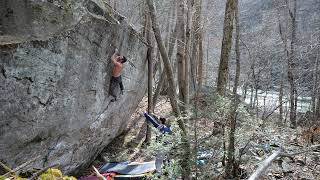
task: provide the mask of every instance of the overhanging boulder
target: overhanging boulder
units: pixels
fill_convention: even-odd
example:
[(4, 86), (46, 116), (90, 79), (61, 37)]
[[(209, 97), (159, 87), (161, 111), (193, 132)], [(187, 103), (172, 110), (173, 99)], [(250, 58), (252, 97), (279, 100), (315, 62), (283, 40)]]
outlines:
[[(41, 156), (29, 166), (41, 168), (58, 162), (66, 173), (75, 172), (90, 163), (101, 150), (112, 140), (124, 130), (128, 120), (142, 98), (147, 87), (146, 54), (147, 47), (135, 30), (126, 23), (123, 17), (113, 13), (100, 0), (69, 0), (65, 1), (51, 0), (38, 1), (30, 0), (1, 0), (0, 6), (0, 159), (12, 167), (16, 167), (34, 157)], [(111, 102), (108, 95), (112, 66), (110, 58), (116, 48), (132, 62), (126, 64), (122, 76), (125, 88), (124, 93), (117, 102)]]

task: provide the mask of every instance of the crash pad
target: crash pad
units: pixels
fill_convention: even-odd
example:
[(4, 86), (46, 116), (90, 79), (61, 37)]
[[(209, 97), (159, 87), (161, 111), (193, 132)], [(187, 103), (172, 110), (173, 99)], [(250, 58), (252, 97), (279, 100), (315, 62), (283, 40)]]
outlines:
[(124, 162), (108, 163), (103, 166), (99, 169), (99, 171), (101, 174), (111, 172), (115, 172), (116, 174), (127, 175), (137, 175), (155, 171), (156, 167), (155, 165), (155, 161), (150, 161), (152, 162)]

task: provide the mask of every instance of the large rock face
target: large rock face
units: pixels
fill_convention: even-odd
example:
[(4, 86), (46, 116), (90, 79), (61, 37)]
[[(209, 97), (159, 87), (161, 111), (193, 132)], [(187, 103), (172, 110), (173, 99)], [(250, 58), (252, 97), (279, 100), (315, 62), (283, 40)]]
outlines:
[[(41, 156), (30, 166), (37, 167), (42, 167), (59, 162), (65, 172), (75, 172), (86, 166), (107, 144), (124, 130), (128, 119), (135, 109), (145, 92), (147, 79), (145, 58), (146, 54), (146, 47), (137, 33), (118, 15), (112, 15), (100, 0), (0, 0), (0, 160), (13, 167), (21, 164), (34, 157)], [(116, 46), (132, 63), (126, 63), (122, 78), (124, 82), (125, 92), (117, 102), (111, 102), (108, 94), (112, 65), (110, 58)]]

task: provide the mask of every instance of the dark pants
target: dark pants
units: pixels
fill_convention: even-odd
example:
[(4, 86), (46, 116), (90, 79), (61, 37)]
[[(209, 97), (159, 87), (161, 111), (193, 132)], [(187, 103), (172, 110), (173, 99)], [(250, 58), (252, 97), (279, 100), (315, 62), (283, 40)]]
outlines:
[(121, 92), (122, 93), (123, 93), (124, 87), (122, 81), (122, 76), (120, 74), (119, 78), (120, 76), (120, 80), (119, 84)]
[(121, 92), (121, 94), (124, 89), (124, 86), (123, 85), (121, 76), (117, 77), (112, 76), (111, 78), (110, 87), (110, 92), (109, 90), (110, 95), (114, 97), (116, 100), (118, 93), (118, 85), (120, 88)]

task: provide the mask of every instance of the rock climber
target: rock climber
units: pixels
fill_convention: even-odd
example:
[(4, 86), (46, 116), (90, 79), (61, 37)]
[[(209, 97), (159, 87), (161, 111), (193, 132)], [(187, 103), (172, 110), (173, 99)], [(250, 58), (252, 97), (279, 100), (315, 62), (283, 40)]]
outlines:
[(112, 55), (111, 60), (114, 65), (114, 67), (112, 71), (112, 75), (110, 85), (110, 92), (109, 90), (110, 95), (115, 99), (112, 99), (111, 102), (113, 102), (117, 100), (117, 94), (118, 85), (120, 86), (121, 94), (123, 94), (124, 87), (122, 82), (121, 73), (124, 67), (124, 65), (123, 65), (127, 60), (125, 56), (122, 56), (119, 54), (117, 49), (115, 49), (115, 53)]

